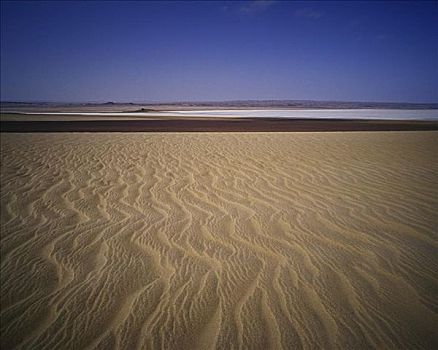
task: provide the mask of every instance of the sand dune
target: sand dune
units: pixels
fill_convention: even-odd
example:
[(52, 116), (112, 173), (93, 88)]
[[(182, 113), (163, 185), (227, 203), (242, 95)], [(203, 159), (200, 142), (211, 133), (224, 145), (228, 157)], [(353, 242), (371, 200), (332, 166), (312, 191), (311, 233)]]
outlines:
[(1, 134), (1, 343), (3, 349), (367, 349), (432, 349), (438, 347), (438, 215), (438, 132), (362, 132), (354, 133), (268, 133), (152, 134), (130, 133)]

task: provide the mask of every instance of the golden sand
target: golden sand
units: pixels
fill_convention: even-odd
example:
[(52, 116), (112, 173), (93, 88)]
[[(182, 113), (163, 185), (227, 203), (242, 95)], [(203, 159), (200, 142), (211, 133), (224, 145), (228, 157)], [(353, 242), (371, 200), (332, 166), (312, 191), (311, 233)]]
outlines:
[(438, 158), (438, 132), (360, 132), (356, 133), (136, 134), (111, 133), (53, 134), (1, 134), (1, 344), (3, 349), (248, 349), (430, 349), (438, 347)]

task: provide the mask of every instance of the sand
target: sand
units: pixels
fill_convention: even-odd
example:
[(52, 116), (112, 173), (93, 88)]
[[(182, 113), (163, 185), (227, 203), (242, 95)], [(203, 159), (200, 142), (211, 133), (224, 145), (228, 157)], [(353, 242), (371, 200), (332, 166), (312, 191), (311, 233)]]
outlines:
[(379, 132), (327, 133), (177, 133), (101, 133), (1, 134), (1, 349), (370, 349), (432, 349), (438, 347), (438, 158), (438, 132)]
[(131, 120), (120, 120), (108, 118), (100, 120), (90, 120), (85, 116), (76, 116), (83, 119), (37, 120), (27, 120), (21, 115), (22, 120), (0, 120), (0, 131), (5, 132), (134, 132), (256, 132), (297, 132), (302, 131), (306, 132), (337, 131), (438, 131), (438, 120), (394, 120), (348, 119), (310, 119), (304, 118), (298, 119), (276, 118), (233, 118), (229, 117), (221, 118), (213, 117), (209, 118), (197, 117), (166, 117)]

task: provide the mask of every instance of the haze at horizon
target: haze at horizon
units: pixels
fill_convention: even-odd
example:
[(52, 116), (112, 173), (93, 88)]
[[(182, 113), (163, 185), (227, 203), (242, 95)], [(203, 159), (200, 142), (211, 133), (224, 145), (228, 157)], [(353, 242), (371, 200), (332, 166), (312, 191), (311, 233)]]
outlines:
[(406, 102), (438, 102), (438, 6), (436, 2), (343, 2), (289, 2), (256, 1), (252, 2), (108, 2), (1, 2), (1, 99), (23, 101), (121, 101), (157, 101), (279, 99)]

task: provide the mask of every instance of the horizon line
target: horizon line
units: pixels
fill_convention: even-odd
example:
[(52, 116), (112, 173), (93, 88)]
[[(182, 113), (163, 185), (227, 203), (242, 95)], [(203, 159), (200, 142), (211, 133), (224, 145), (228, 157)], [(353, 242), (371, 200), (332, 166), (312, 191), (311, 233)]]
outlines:
[(162, 100), (140, 101), (93, 100), (73, 101), (47, 100), (0, 100), (0, 104), (9, 103), (17, 103), (15, 104), (23, 103), (30, 104), (34, 103), (61, 104), (136, 104), (134, 105), (143, 104), (184, 104), (203, 103), (201, 104), (210, 103), (226, 103), (249, 102), (307, 102), (330, 103), (359, 103), (382, 104), (401, 104), (424, 105), (438, 105), (438, 102), (422, 102), (400, 101), (386, 101), (356, 100), (330, 100), (308, 99), (227, 99), (223, 100)]

